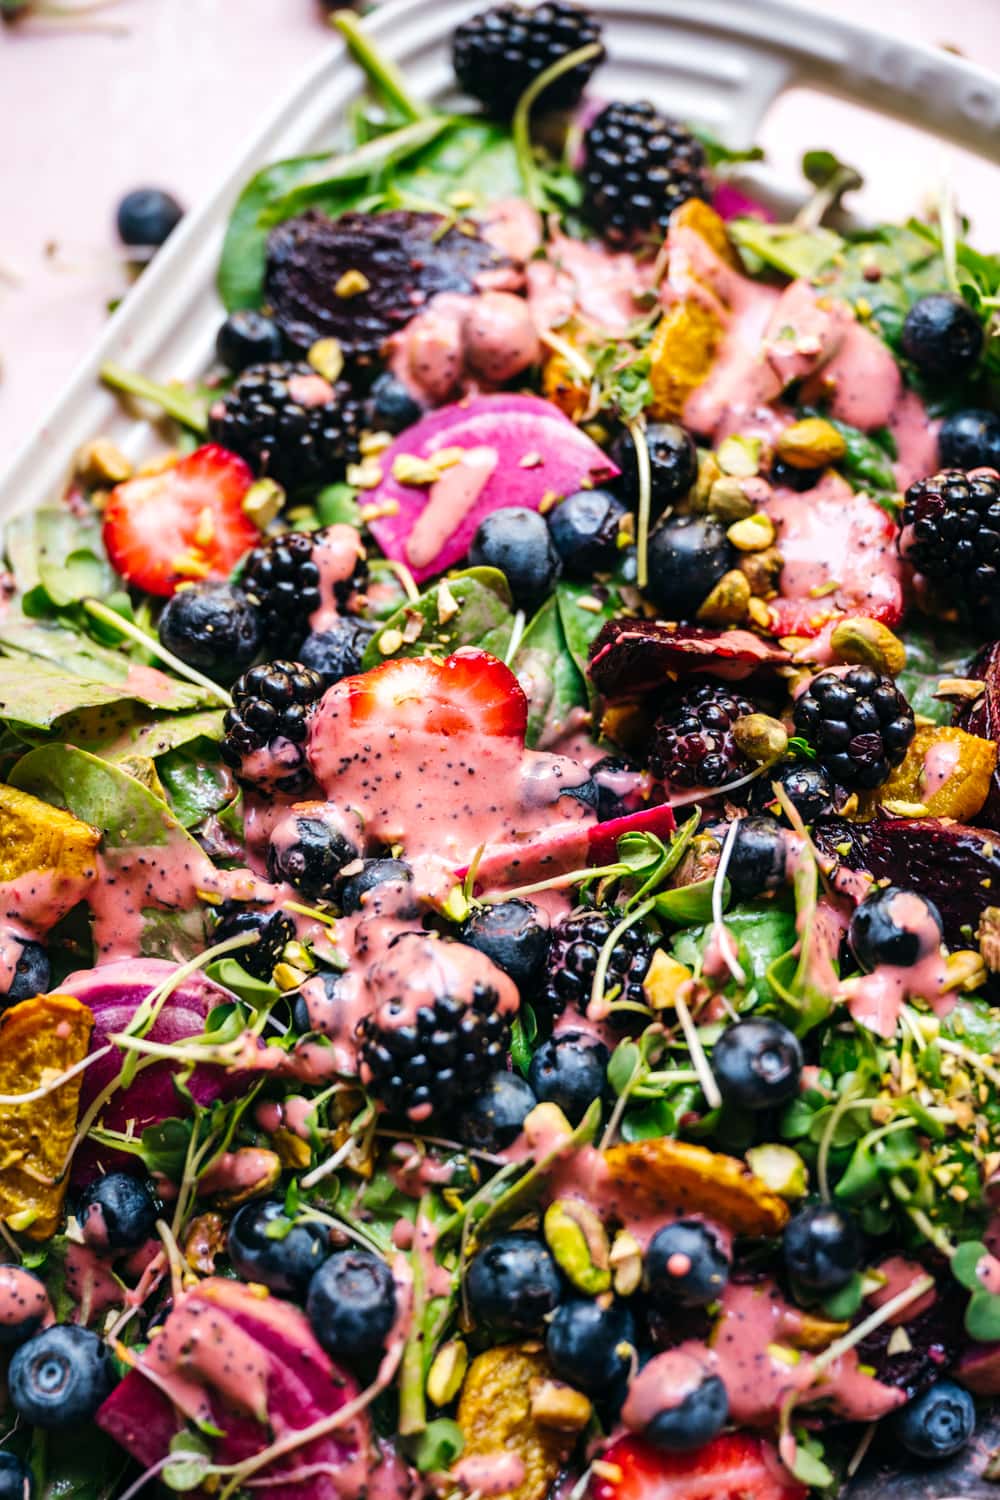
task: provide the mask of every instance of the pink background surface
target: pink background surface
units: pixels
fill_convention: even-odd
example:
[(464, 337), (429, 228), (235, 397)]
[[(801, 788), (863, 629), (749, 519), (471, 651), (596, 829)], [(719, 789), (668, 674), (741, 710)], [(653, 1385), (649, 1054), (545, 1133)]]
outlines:
[[(167, 187), (190, 207), (209, 191), (265, 115), (330, 41), (317, 0), (125, 0), (101, 17), (129, 29), (121, 35), (52, 31), (39, 23), (0, 31), (0, 140), (4, 141), (0, 222), (0, 455), (6, 455), (34, 427), (104, 321), (108, 299), (121, 296), (128, 286), (113, 229), (114, 206), (123, 191), (145, 184)], [(809, 146), (829, 146), (867, 172), (871, 185), (857, 207), (889, 218), (917, 209), (946, 169), (952, 173), (960, 208), (973, 219), (973, 237), (983, 249), (1000, 248), (1000, 196), (995, 189), (997, 168), (937, 146), (899, 126), (867, 119), (840, 101), (791, 93), (777, 104), (762, 135), (771, 160), (793, 177), (798, 157)], [(863, 0), (809, 0), (813, 7), (933, 45), (947, 45), (1000, 72), (998, 0)]]

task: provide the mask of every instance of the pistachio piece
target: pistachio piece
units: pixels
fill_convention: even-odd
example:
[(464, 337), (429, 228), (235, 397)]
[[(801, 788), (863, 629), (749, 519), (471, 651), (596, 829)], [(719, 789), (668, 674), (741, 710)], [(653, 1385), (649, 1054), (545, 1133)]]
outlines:
[(759, 470), (762, 446), (761, 439), (733, 435), (723, 440), (716, 451), (717, 461), (724, 474), (738, 478), (748, 478), (757, 474)]
[(983, 957), (979, 951), (972, 949), (950, 952), (946, 961), (947, 976), (944, 988), (949, 991), (957, 989), (970, 993), (978, 989), (987, 981), (987, 967)]
[(196, 1216), (189, 1224), (183, 1243), (184, 1260), (191, 1269), (205, 1275), (214, 1275), (216, 1258), (224, 1252), (226, 1244), (226, 1224), (220, 1213), (208, 1212)]
[(803, 1197), (808, 1189), (808, 1174), (804, 1160), (790, 1147), (775, 1142), (754, 1147), (746, 1152), (746, 1160), (754, 1174), (766, 1183), (769, 1188), (784, 1198), (791, 1200)]
[(714, 454), (705, 450), (698, 450), (698, 475), (688, 497), (693, 510), (703, 510), (707, 507), (710, 494), (715, 484), (722, 476), (722, 472)]
[(732, 724), (731, 731), (735, 745), (756, 764), (769, 765), (781, 758), (787, 750), (788, 740), (787, 732), (781, 721), (763, 713), (754, 713), (740, 717)]
[(462, 1339), (454, 1338), (442, 1345), (436, 1354), (427, 1377), (426, 1387), (429, 1398), (435, 1405), (444, 1406), (451, 1402), (457, 1394), (464, 1380), (469, 1361), (467, 1347)]
[(224, 1152), (216, 1158), (198, 1180), (198, 1196), (211, 1198), (218, 1207), (225, 1210), (232, 1209), (268, 1192), (280, 1179), (283, 1164), (275, 1151), (257, 1147), (240, 1147), (232, 1152)]
[(982, 913), (976, 935), (983, 960), (988, 970), (993, 973), (1000, 972), (1000, 907), (988, 906)]
[(613, 1287), (616, 1294), (620, 1296), (629, 1296), (634, 1294), (641, 1285), (643, 1268), (642, 1253), (638, 1240), (627, 1230), (619, 1230), (612, 1245), (609, 1258), (612, 1271)]
[(281, 510), (286, 500), (286, 494), (282, 486), (272, 479), (266, 477), (256, 480), (248, 489), (242, 503), (242, 510), (262, 532), (274, 520)]
[(737, 565), (747, 578), (752, 595), (760, 599), (767, 599), (776, 593), (784, 559), (777, 547), (769, 547), (760, 551), (741, 554)]
[(538, 1425), (563, 1432), (580, 1432), (588, 1425), (592, 1414), (592, 1403), (584, 1394), (564, 1382), (547, 1378), (539, 1378), (531, 1381), (529, 1388), (530, 1410), (531, 1416)]
[(739, 479), (728, 475), (722, 477), (713, 483), (707, 497), (707, 508), (709, 512), (725, 522), (735, 522), (751, 515), (754, 510), (754, 504), (747, 496)]
[(884, 623), (862, 616), (856, 616), (840, 621), (831, 633), (830, 644), (835, 659), (845, 663), (866, 665), (884, 675), (896, 676), (906, 665), (906, 649), (899, 639)]
[(661, 948), (657, 948), (642, 985), (646, 997), (654, 1010), (673, 1009), (679, 989), (693, 979), (693, 972)]
[(776, 449), (779, 457), (790, 466), (803, 469), (822, 468), (839, 461), (846, 452), (846, 442), (842, 434), (828, 421), (822, 418), (806, 418), (792, 424), (781, 433), (777, 440)]
[(759, 552), (769, 548), (774, 544), (776, 535), (774, 525), (770, 518), (762, 512), (757, 512), (733, 523), (727, 530), (727, 536), (731, 543), (741, 552)]
[(338, 380), (344, 368), (344, 355), (339, 340), (331, 336), (316, 340), (309, 348), (306, 357), (309, 364), (318, 374), (332, 384)]
[(559, 1267), (572, 1284), (588, 1295), (596, 1295), (611, 1288), (610, 1247), (605, 1227), (596, 1212), (585, 1203), (570, 1198), (553, 1201), (546, 1211), (543, 1226), (545, 1239)]
[(735, 624), (744, 619), (751, 596), (749, 583), (741, 571), (735, 569), (724, 574), (703, 602), (697, 612), (696, 619), (715, 625)]
[(98, 485), (114, 485), (128, 479), (133, 472), (130, 460), (110, 439), (98, 438), (84, 445), (77, 453), (74, 466), (77, 476), (86, 483)]

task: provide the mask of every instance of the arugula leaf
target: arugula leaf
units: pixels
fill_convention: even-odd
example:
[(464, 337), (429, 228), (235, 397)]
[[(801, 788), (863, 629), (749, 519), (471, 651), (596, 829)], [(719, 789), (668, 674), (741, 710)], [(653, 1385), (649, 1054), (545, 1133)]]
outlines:
[(528, 624), (512, 666), (529, 701), (527, 741), (528, 746), (551, 744), (567, 728), (574, 710), (586, 707), (588, 698), (586, 682), (569, 650), (556, 597), (552, 595)]
[[(481, 645), (495, 634), (505, 642), (509, 640), (513, 624), (510, 593), (505, 577), (498, 569), (474, 568), (437, 581), (414, 601), (405, 603), (386, 619), (378, 633), (368, 642), (362, 661), (362, 670), (368, 670), (391, 657), (445, 656), (464, 645)], [(401, 644), (392, 652), (383, 651), (389, 631), (402, 636)]]

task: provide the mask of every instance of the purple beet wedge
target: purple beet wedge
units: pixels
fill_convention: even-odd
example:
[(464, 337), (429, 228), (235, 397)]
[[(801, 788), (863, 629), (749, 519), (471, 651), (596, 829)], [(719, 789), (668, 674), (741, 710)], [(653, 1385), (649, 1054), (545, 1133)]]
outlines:
[(620, 619), (607, 622), (591, 647), (590, 675), (596, 687), (609, 700), (664, 687), (679, 675), (706, 675), (726, 681), (743, 681), (759, 671), (772, 671), (791, 662), (789, 654), (748, 631), (737, 629), (725, 631), (698, 626), (676, 625), (662, 621)]
[[(379, 459), (384, 479), (366, 498), (373, 507), (387, 510), (369, 525), (385, 555), (408, 566), (419, 584), (463, 559), (482, 519), (504, 505), (537, 510), (547, 495), (561, 496), (617, 476), (619, 470), (596, 444), (549, 403), (536, 397), (503, 394), (480, 396), (436, 410), (402, 433)], [(434, 484), (405, 483), (407, 462), (431, 463), (444, 450), (464, 450), (457, 463), (453, 452)]]
[[(955, 718), (956, 724), (969, 733), (991, 740), (1000, 739), (1000, 642), (995, 642), (982, 649), (969, 671), (969, 677), (985, 682), (984, 692), (979, 697), (959, 710)], [(990, 790), (985, 803), (977, 815), (977, 822), (995, 830), (1000, 830), (1000, 770), (994, 770)]]

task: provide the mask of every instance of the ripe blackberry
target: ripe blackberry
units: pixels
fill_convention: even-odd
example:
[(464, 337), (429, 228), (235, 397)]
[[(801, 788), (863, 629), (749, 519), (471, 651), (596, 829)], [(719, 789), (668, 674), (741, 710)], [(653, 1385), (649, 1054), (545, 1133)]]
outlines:
[[(241, 579), (241, 586), (245, 594), (259, 609), (264, 640), (272, 644), (297, 650), (309, 632), (310, 617), (321, 604), (319, 567), (314, 557), (315, 547), (323, 532), (286, 532), (263, 543), (248, 554)], [(338, 605), (345, 609), (352, 595), (363, 589), (367, 581), (367, 564), (360, 557), (351, 577), (334, 585), (334, 595)]]
[(665, 232), (672, 212), (687, 199), (708, 197), (704, 149), (698, 140), (681, 124), (663, 115), (648, 101), (610, 103), (594, 120), (584, 137), (584, 214), (610, 244), (627, 245), (645, 235)]
[(956, 605), (984, 635), (995, 636), (1000, 628), (1000, 478), (994, 473), (972, 477), (957, 469), (949, 469), (913, 483), (906, 492), (898, 544), (901, 555), (929, 580), (944, 601)]
[(890, 677), (882, 677), (868, 667), (858, 666), (841, 675), (834, 671), (820, 673), (795, 703), (793, 714), (796, 730), (816, 748), (819, 760), (839, 784), (849, 789), (872, 789), (887, 780), (891, 769), (902, 761), (916, 729), (913, 711)]
[(299, 791), (309, 782), (304, 749), (310, 711), (325, 690), (320, 675), (296, 662), (278, 660), (255, 666), (237, 680), (232, 690), (233, 706), (224, 717), (224, 735), (220, 748), (224, 761), (238, 772), (240, 779), (270, 790)]
[(258, 474), (271, 477), (290, 490), (324, 484), (342, 478), (347, 464), (357, 458), (363, 411), (346, 380), (332, 384), (305, 363), (278, 361), (250, 367), (238, 378), (227, 395), (211, 406), (208, 426), (214, 440), (244, 458)]
[(474, 1096), (505, 1062), (511, 1031), (506, 1017), (497, 1011), (498, 993), (490, 986), (477, 981), (470, 997), (443, 995), (418, 1010), (414, 1021), (400, 1025), (380, 1024), (377, 1013), (364, 1017), (358, 1027), (363, 1082), (391, 1114), (407, 1114), (418, 1120), (443, 1107)]
[(249, 908), (231, 900), (225, 900), (216, 910), (218, 924), (212, 939), (218, 944), (228, 938), (256, 932), (258, 941), (234, 952), (240, 963), (251, 975), (265, 981), (270, 980), (275, 967), (281, 959), (286, 945), (295, 938), (295, 927), (290, 917), (281, 910), (266, 912)]
[[(454, 33), (452, 53), (455, 74), (464, 91), (481, 100), (493, 114), (509, 119), (522, 92), (546, 69), (571, 52), (601, 40), (601, 24), (585, 10), (567, 0), (547, 0), (531, 9), (511, 2), (493, 7), (462, 23)], [(568, 109), (576, 104), (604, 52), (560, 77), (544, 92), (543, 105), (548, 109)]]
[[(544, 985), (537, 995), (529, 998), (544, 1020), (551, 1021), (572, 1004), (583, 1011), (589, 1001), (593, 980), (600, 953), (617, 922), (616, 914), (590, 909), (571, 912), (553, 927)], [(607, 974), (606, 992), (620, 985), (616, 999), (646, 1004), (642, 983), (652, 959), (652, 947), (643, 929), (637, 925), (624, 931), (612, 951)]]
[(716, 787), (735, 779), (750, 769), (750, 763), (734, 743), (731, 731), (732, 725), (739, 718), (754, 712), (754, 705), (719, 683), (704, 682), (687, 689), (677, 706), (660, 716), (655, 723), (648, 762), (652, 774), (676, 787)]

